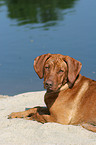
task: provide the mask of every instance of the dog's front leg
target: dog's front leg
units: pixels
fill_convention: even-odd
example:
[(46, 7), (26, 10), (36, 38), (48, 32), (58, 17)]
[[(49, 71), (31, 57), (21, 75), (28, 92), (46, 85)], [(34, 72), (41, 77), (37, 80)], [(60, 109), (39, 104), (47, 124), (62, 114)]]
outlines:
[(25, 111), (19, 112), (15, 112), (11, 113), (8, 117), (8, 119), (17, 118), (24, 118), (29, 117), (35, 114), (36, 112), (37, 114), (37, 108), (32, 108), (30, 109)]
[(51, 122), (55, 122), (54, 117), (51, 116), (49, 111), (46, 107), (42, 107), (36, 106), (38, 107), (32, 108), (31, 109), (21, 112), (15, 112), (11, 113), (8, 117), (8, 119), (17, 118), (24, 118), (30, 120), (35, 120), (42, 123)]
[(37, 110), (33, 115), (32, 113), (30, 117), (26, 117), (26, 119), (31, 120), (37, 121), (43, 123), (51, 122), (55, 122), (55, 120), (53, 116), (52, 117), (49, 111), (46, 107), (37, 107), (36, 106)]
[(31, 120), (37, 121), (43, 123), (51, 122), (55, 122), (55, 119), (50, 115), (45, 114), (47, 115), (40, 115), (37, 111), (37, 113), (33, 115), (30, 117), (26, 117), (26, 119)]

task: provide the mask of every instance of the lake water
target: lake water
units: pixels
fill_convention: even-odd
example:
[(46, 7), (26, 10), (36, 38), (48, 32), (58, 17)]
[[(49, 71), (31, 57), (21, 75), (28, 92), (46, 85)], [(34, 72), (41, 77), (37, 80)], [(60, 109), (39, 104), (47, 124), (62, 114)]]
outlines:
[(82, 62), (83, 68), (82, 66), (81, 74), (92, 79), (96, 80), (96, 0), (40, 0), (42, 1), (36, 0), (0, 0), (0, 94), (10, 95), (14, 95), (20, 93), (32, 91), (44, 90), (43, 85), (43, 80), (40, 80), (34, 70), (33, 67), (34, 58), (42, 54), (49, 53), (59, 53), (64, 55), (68, 55)]

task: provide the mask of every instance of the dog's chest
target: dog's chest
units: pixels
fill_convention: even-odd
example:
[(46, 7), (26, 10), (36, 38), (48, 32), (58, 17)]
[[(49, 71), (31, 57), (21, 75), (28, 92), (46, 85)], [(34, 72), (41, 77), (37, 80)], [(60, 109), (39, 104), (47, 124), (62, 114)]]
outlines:
[(46, 100), (45, 102), (49, 110), (51, 115), (54, 116), (54, 117), (57, 121), (58, 123), (65, 124), (70, 124), (75, 116), (75, 115), (77, 111), (77, 107), (75, 103), (74, 105), (74, 101), (73, 101), (69, 99), (68, 99), (67, 95), (68, 95), (70, 99), (69, 93), (68, 93), (64, 95), (66, 96), (64, 97), (62, 97), (62, 94), (59, 94), (57, 98), (55, 95), (54, 99), (51, 95), (50, 98), (48, 95), (45, 100)]
[(64, 92), (58, 94), (58, 97), (55, 96), (55, 99), (50, 96), (47, 101), (47, 105), (49, 109), (51, 115), (55, 117), (58, 123), (65, 124), (76, 124), (80, 118), (77, 117), (79, 113), (81, 103), (81, 99), (83, 95), (84, 97), (84, 92), (85, 94), (88, 88), (88, 83), (86, 82), (82, 85), (81, 86), (78, 91), (74, 90), (75, 91), (68, 90)]

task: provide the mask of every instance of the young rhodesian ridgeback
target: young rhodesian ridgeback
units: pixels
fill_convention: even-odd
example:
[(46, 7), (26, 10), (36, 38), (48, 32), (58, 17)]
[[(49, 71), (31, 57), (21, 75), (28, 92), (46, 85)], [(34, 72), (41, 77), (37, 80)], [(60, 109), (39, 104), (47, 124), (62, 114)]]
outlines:
[(81, 125), (85, 128), (91, 131), (96, 132), (96, 85), (96, 81), (92, 80), (81, 75), (80, 72), (82, 64), (78, 61), (68, 56), (66, 56), (59, 54), (43, 54), (45, 55), (38, 56), (34, 61), (34, 68), (36, 72), (40, 78), (41, 80), (44, 76), (44, 86), (47, 90), (47, 91), (44, 97), (45, 103), (47, 107), (40, 107), (38, 106), (33, 108), (26, 111), (20, 112), (11, 113), (8, 118), (24, 118), (38, 121), (42, 123), (51, 122), (56, 122), (61, 124), (70, 125)]

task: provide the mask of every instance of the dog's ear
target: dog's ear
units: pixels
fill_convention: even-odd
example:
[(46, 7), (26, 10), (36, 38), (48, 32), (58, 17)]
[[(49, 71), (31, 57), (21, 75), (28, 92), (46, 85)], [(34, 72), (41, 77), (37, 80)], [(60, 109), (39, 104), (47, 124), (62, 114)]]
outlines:
[(41, 80), (43, 77), (43, 70), (44, 64), (46, 61), (51, 55), (49, 52), (48, 54), (46, 54), (36, 57), (34, 61), (34, 67), (35, 71), (38, 75)]
[(82, 66), (81, 62), (78, 61), (68, 56), (64, 56), (66, 57), (64, 59), (68, 66), (68, 79), (71, 84), (75, 84), (74, 83), (77, 77), (80, 72)]

